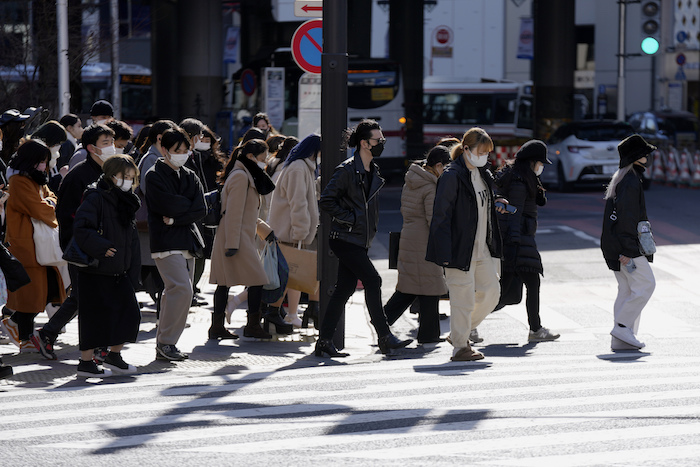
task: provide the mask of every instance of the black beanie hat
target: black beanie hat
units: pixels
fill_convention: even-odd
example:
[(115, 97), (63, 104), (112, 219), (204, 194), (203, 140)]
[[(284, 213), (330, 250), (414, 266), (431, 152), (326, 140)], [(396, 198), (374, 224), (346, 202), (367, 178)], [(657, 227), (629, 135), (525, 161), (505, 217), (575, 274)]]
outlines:
[(643, 137), (637, 134), (634, 134), (621, 141), (618, 145), (618, 150), (620, 158), (619, 168), (622, 168), (633, 163), (639, 159), (648, 155), (658, 148), (646, 142)]
[(97, 100), (92, 106), (90, 112), (90, 116), (114, 116), (114, 111), (113, 107), (111, 103), (105, 100)]
[(544, 142), (537, 140), (531, 140), (522, 145), (514, 157), (518, 160), (530, 160), (537, 161), (548, 164), (553, 164), (547, 157), (547, 147)]

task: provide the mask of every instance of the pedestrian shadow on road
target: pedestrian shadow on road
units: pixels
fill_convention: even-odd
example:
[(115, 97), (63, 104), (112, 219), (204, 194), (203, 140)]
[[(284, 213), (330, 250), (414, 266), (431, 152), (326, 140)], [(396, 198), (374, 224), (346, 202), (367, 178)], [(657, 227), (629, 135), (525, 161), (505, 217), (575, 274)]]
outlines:
[(529, 356), (539, 342), (528, 342), (527, 344), (521, 345), (516, 343), (498, 344), (490, 344), (478, 349), (487, 357), (524, 357)]
[(597, 355), (598, 359), (614, 362), (627, 363), (640, 361), (643, 358), (651, 355), (651, 353), (638, 350), (619, 350), (606, 354), (601, 354)]

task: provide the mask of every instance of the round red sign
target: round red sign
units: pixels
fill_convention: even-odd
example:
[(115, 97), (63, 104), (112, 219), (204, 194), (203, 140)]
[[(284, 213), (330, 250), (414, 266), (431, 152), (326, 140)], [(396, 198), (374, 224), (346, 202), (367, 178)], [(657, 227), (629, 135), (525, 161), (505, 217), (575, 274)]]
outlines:
[(442, 28), (437, 30), (436, 34), (436, 38), (437, 42), (441, 44), (445, 44), (449, 42), (450, 40), (450, 31), (444, 28)]

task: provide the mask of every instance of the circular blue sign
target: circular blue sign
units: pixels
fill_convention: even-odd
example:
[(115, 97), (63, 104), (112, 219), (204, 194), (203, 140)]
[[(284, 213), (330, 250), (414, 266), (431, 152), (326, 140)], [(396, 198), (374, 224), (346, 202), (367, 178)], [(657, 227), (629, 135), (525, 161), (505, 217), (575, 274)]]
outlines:
[(684, 54), (680, 53), (679, 53), (676, 58), (676, 63), (681, 66), (685, 64), (686, 62), (686, 57)]
[(688, 38), (688, 36), (686, 32), (684, 31), (679, 31), (676, 36), (677, 41), (681, 43), (685, 42)]

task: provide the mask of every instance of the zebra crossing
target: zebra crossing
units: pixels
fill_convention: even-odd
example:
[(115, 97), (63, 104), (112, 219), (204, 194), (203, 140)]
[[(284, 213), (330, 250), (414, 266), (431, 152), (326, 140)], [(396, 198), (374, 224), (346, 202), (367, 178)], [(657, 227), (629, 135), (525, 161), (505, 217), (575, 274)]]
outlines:
[(696, 465), (700, 459), (700, 357), (657, 356), (647, 353), (624, 353), (605, 355), (534, 355), (522, 358), (492, 357), (480, 362), (448, 362), (427, 352), (422, 358), (391, 360), (346, 365), (325, 361), (321, 365), (278, 371), (268, 370), (221, 374), (139, 376), (94, 385), (90, 380), (52, 389), (12, 390), (0, 394), (0, 430), (5, 460), (46, 458), (55, 464), (93, 465), (101, 454), (122, 465), (133, 465), (145, 455), (167, 455), (168, 464), (183, 462), (200, 465), (228, 460), (224, 465), (286, 464), (395, 465), (439, 464), (486, 465)]

